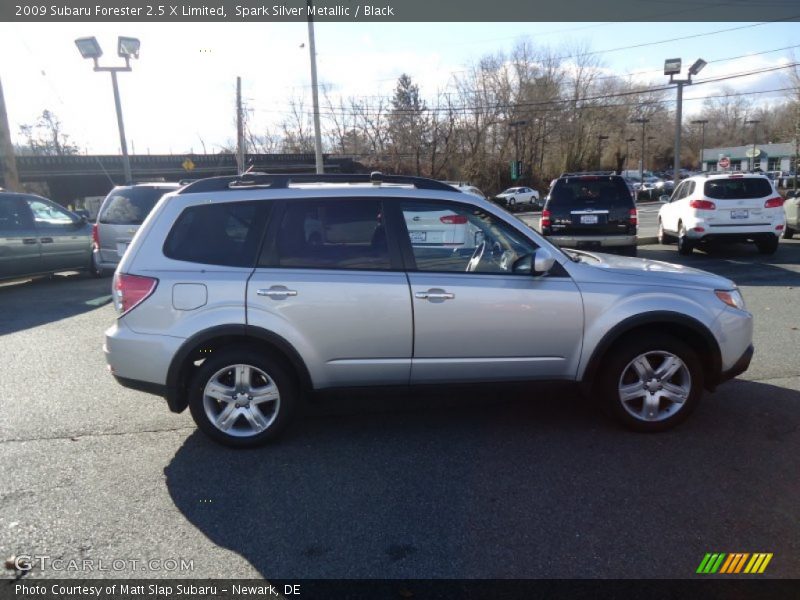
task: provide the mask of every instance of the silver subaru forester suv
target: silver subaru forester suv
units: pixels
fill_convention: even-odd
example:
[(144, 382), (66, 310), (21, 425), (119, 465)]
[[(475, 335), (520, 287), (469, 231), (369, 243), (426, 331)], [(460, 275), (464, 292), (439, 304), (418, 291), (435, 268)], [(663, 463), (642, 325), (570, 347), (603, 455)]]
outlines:
[(161, 199), (135, 236), (115, 275), (112, 292), (119, 319), (106, 333), (105, 352), (111, 372), (122, 385), (164, 396), (171, 411), (181, 412), (188, 406), (199, 428), (219, 442), (236, 447), (255, 446), (273, 438), (283, 430), (302, 398), (316, 391), (338, 387), (555, 380), (575, 382), (629, 428), (642, 431), (665, 430), (683, 420), (695, 408), (703, 392), (746, 370), (752, 355), (752, 319), (734, 282), (699, 270), (660, 262), (560, 249), (494, 204), (431, 179), (376, 174), (368, 175), (251, 175), (203, 179)]

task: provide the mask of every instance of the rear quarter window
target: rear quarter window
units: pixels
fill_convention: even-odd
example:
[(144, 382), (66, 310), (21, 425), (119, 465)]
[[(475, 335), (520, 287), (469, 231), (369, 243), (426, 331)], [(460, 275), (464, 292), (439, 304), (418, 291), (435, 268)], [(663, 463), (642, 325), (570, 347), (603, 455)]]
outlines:
[(704, 187), (704, 195), (709, 198), (724, 200), (725, 199), (754, 199), (766, 197), (773, 193), (772, 186), (767, 178), (743, 178), (721, 179), (706, 181)]
[(269, 209), (269, 204), (265, 202), (235, 202), (188, 207), (180, 214), (168, 236), (163, 249), (165, 256), (177, 260), (195, 263), (237, 267), (254, 267)]

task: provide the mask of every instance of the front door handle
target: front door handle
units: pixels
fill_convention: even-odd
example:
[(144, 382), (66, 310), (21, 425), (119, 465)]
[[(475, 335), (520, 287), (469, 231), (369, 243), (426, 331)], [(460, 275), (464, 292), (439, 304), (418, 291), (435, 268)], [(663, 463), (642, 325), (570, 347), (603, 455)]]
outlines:
[(298, 295), (298, 292), (295, 290), (291, 290), (284, 287), (275, 287), (268, 289), (257, 289), (257, 295), (262, 296), (273, 298), (280, 298), (293, 297)]
[(415, 298), (419, 299), (438, 300), (449, 300), (455, 298), (455, 294), (444, 291), (442, 290), (433, 289), (423, 292), (415, 292)]
[(44, 237), (39, 240), (43, 243), (53, 243), (53, 238), (49, 237)]

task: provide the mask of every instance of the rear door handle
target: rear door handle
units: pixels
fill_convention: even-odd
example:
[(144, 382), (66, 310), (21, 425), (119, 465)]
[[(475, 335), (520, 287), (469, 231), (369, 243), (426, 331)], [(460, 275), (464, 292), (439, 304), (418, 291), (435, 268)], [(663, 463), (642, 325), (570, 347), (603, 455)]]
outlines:
[(23, 238), (23, 241), (22, 239), (23, 244), (36, 244), (37, 242), (38, 241), (34, 238)]
[(275, 287), (268, 289), (257, 289), (257, 295), (262, 296), (273, 298), (280, 298), (293, 297), (298, 295), (298, 292), (296, 290), (292, 290), (285, 288), (280, 288)]
[(430, 290), (423, 292), (415, 292), (415, 298), (419, 299), (438, 300), (449, 300), (455, 298), (455, 294), (437, 290)]
[(43, 243), (53, 243), (53, 238), (49, 237), (44, 237), (39, 240)]

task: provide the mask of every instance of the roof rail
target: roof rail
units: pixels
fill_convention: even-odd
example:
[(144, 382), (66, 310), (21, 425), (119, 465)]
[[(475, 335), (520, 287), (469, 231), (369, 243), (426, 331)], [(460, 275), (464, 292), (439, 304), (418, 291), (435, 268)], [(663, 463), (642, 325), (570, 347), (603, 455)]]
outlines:
[(566, 177), (585, 176), (583, 175), (596, 176), (611, 176), (619, 174), (615, 171), (580, 171), (578, 172), (565, 172), (560, 174), (559, 178)]
[(427, 178), (401, 175), (386, 175), (379, 172), (373, 172), (369, 174), (317, 174), (313, 173), (293, 174), (277, 174), (255, 173), (251, 172), (240, 175), (216, 177), (201, 179), (189, 184), (180, 190), (179, 194), (184, 194), (258, 187), (273, 189), (288, 188), (291, 183), (371, 183), (377, 185), (384, 183), (393, 184), (409, 184), (419, 189), (460, 192), (456, 188), (441, 182)]

